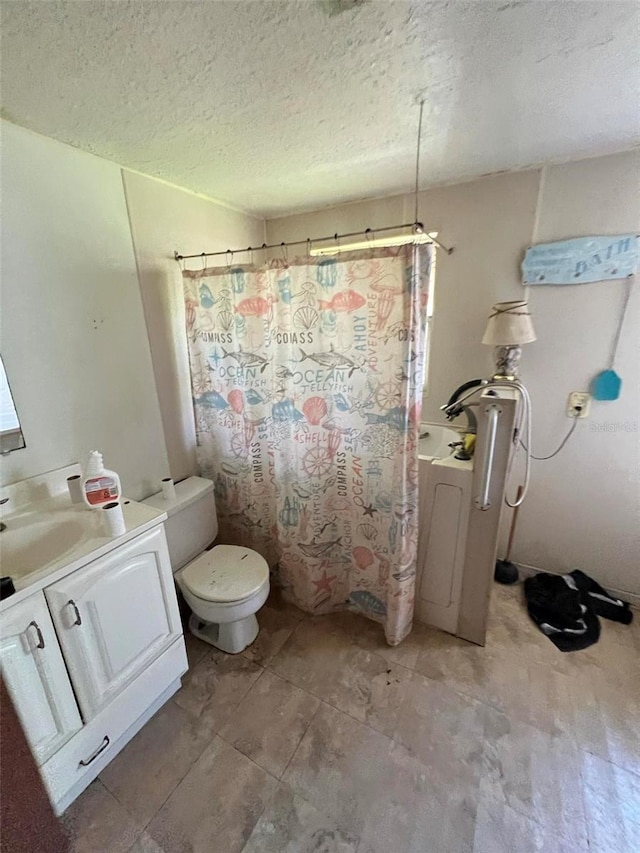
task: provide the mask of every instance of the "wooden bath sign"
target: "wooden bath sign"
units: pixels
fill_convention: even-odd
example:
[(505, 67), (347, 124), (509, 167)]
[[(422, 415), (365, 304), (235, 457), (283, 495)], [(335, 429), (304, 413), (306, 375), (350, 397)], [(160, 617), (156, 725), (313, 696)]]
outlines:
[(640, 253), (640, 236), (635, 234), (612, 236), (600, 236), (572, 239), (532, 246), (527, 249), (522, 265), (523, 285), (552, 285), (577, 284), (624, 278), (635, 273), (638, 269)]

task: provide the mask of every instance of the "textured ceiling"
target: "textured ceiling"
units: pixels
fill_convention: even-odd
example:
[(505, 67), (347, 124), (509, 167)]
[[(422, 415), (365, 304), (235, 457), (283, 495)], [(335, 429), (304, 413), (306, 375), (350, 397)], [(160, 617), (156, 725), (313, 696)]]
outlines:
[(639, 143), (639, 3), (553, 0), (528, 2), (401, 2), (397, 0), (333, 0), (202, 2), (62, 2), (2, 2), (3, 115), (9, 120), (119, 163), (264, 216), (405, 190), (412, 186), (418, 113), (416, 94), (426, 97), (421, 186), (546, 162), (620, 150)]

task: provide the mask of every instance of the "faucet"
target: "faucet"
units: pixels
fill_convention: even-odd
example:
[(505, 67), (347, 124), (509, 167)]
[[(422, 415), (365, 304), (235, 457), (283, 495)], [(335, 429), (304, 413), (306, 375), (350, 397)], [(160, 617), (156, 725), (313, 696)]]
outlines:
[(474, 434), (477, 432), (477, 419), (469, 406), (457, 403), (458, 399), (467, 391), (472, 388), (489, 384), (489, 380), (485, 379), (473, 379), (464, 383), (455, 390), (451, 395), (447, 403), (440, 407), (447, 417), (447, 420), (452, 421), (464, 412), (467, 418), (467, 433)]
[(447, 403), (440, 407), (450, 422), (464, 412), (467, 419), (467, 426), (463, 440), (450, 446), (458, 448), (454, 458), (462, 460), (469, 460), (473, 453), (473, 444), (475, 438), (467, 439), (467, 436), (475, 436), (477, 432), (477, 419), (471, 408), (473, 404), (465, 405), (457, 402), (461, 396), (471, 389), (489, 384), (487, 379), (473, 379), (462, 384), (452, 393)]

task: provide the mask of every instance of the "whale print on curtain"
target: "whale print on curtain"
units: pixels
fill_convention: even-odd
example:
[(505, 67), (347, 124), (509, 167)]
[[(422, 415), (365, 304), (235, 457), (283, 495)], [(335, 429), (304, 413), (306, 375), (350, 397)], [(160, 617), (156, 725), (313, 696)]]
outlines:
[(323, 613), (344, 607), (356, 610), (382, 623), (388, 643), (397, 644), (412, 629), (418, 526), (418, 435), (423, 386), (426, 306), (434, 256), (433, 246), (407, 246), (272, 263), (266, 267), (236, 266), (182, 272), (200, 473), (214, 481), (222, 542), (248, 545), (263, 554), (277, 569), (285, 597), (308, 612)]

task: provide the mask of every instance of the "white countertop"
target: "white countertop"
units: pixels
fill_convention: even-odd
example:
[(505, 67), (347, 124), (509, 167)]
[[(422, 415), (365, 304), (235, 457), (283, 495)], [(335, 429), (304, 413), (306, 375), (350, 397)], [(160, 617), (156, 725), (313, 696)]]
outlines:
[(14, 513), (3, 515), (2, 519), (8, 529), (0, 533), (0, 569), (2, 576), (12, 576), (11, 558), (3, 554), (2, 537), (10, 534), (12, 524), (24, 526), (32, 520), (41, 519), (53, 523), (57, 517), (66, 522), (72, 521), (83, 526), (85, 532), (63, 553), (58, 553), (51, 561), (40, 565), (28, 573), (21, 572), (13, 578), (16, 589), (16, 593), (0, 602), (0, 613), (6, 610), (35, 592), (51, 584), (113, 550), (151, 528), (166, 520), (167, 514), (163, 510), (122, 498), (126, 530), (125, 534), (115, 537), (104, 536), (98, 510), (91, 510), (82, 505), (73, 505), (67, 492), (17, 508)]

